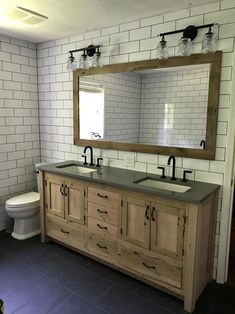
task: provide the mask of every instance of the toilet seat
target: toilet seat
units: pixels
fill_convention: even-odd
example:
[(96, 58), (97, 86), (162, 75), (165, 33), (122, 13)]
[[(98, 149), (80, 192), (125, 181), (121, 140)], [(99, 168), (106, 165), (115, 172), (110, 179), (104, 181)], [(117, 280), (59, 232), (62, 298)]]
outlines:
[(36, 192), (30, 192), (20, 195), (16, 196), (6, 201), (6, 208), (9, 209), (13, 208), (15, 209), (20, 208), (26, 210), (28, 209), (26, 208), (31, 208), (35, 206), (39, 206), (40, 200), (40, 193)]

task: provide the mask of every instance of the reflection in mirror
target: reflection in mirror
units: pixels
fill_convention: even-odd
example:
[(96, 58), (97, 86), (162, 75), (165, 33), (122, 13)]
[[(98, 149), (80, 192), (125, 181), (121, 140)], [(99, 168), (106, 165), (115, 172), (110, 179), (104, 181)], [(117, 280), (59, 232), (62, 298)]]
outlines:
[(144, 144), (181, 147), (203, 149), (200, 145), (201, 140), (206, 140), (207, 113), (208, 101), (208, 92), (210, 68), (210, 64), (201, 64), (197, 65), (192, 65), (176, 67), (153, 69), (131, 72), (113, 73), (92, 75), (81, 78), (80, 82), (79, 91), (80, 107), (79, 105), (80, 127), (80, 138), (83, 139), (118, 142), (137, 144)]
[(80, 104), (79, 108), (80, 124), (80, 134), (81, 138), (88, 139), (102, 139), (104, 136), (104, 92), (103, 85), (93, 82), (85, 81), (81, 81), (79, 91)]

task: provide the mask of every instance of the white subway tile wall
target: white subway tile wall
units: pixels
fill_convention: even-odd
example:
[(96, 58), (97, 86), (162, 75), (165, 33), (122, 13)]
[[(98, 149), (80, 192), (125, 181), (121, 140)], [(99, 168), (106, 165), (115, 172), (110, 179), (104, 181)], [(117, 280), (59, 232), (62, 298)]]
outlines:
[(40, 161), (39, 125), (38, 112), (38, 95), (37, 74), (36, 45), (25, 41), (5, 36), (0, 36), (0, 96), (1, 100), (0, 105), (0, 199), (0, 231), (6, 227), (7, 217), (5, 210), (5, 201), (17, 194), (35, 189), (35, 179), (33, 174), (34, 164)]

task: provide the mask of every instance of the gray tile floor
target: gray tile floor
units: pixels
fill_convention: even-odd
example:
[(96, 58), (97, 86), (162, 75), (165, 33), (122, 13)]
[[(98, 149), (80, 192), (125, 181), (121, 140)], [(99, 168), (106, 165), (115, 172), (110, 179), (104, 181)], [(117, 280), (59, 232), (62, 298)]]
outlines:
[[(0, 298), (4, 300), (5, 308), (4, 314), (43, 314), (47, 313), (56, 314), (154, 314), (167, 314), (171, 313), (178, 314), (186, 313), (183, 309), (183, 302), (142, 283), (79, 254), (67, 249), (52, 242), (41, 244), (39, 236), (25, 241), (17, 241), (4, 232), (0, 232)], [(195, 314), (235, 314), (235, 289), (213, 283), (207, 287), (197, 303)]]

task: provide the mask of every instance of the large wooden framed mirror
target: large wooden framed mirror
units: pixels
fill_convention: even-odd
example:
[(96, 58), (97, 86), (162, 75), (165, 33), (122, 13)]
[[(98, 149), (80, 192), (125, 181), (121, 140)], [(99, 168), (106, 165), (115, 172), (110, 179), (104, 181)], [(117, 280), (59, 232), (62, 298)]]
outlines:
[(222, 52), (219, 51), (213, 54), (196, 54), (186, 57), (172, 57), (166, 60), (151, 60), (110, 65), (99, 68), (93, 68), (86, 70), (76, 70), (73, 74), (73, 111), (74, 133), (74, 144), (81, 146), (91, 145), (93, 147), (147, 153), (154, 153), (204, 159), (215, 159), (216, 136)]

